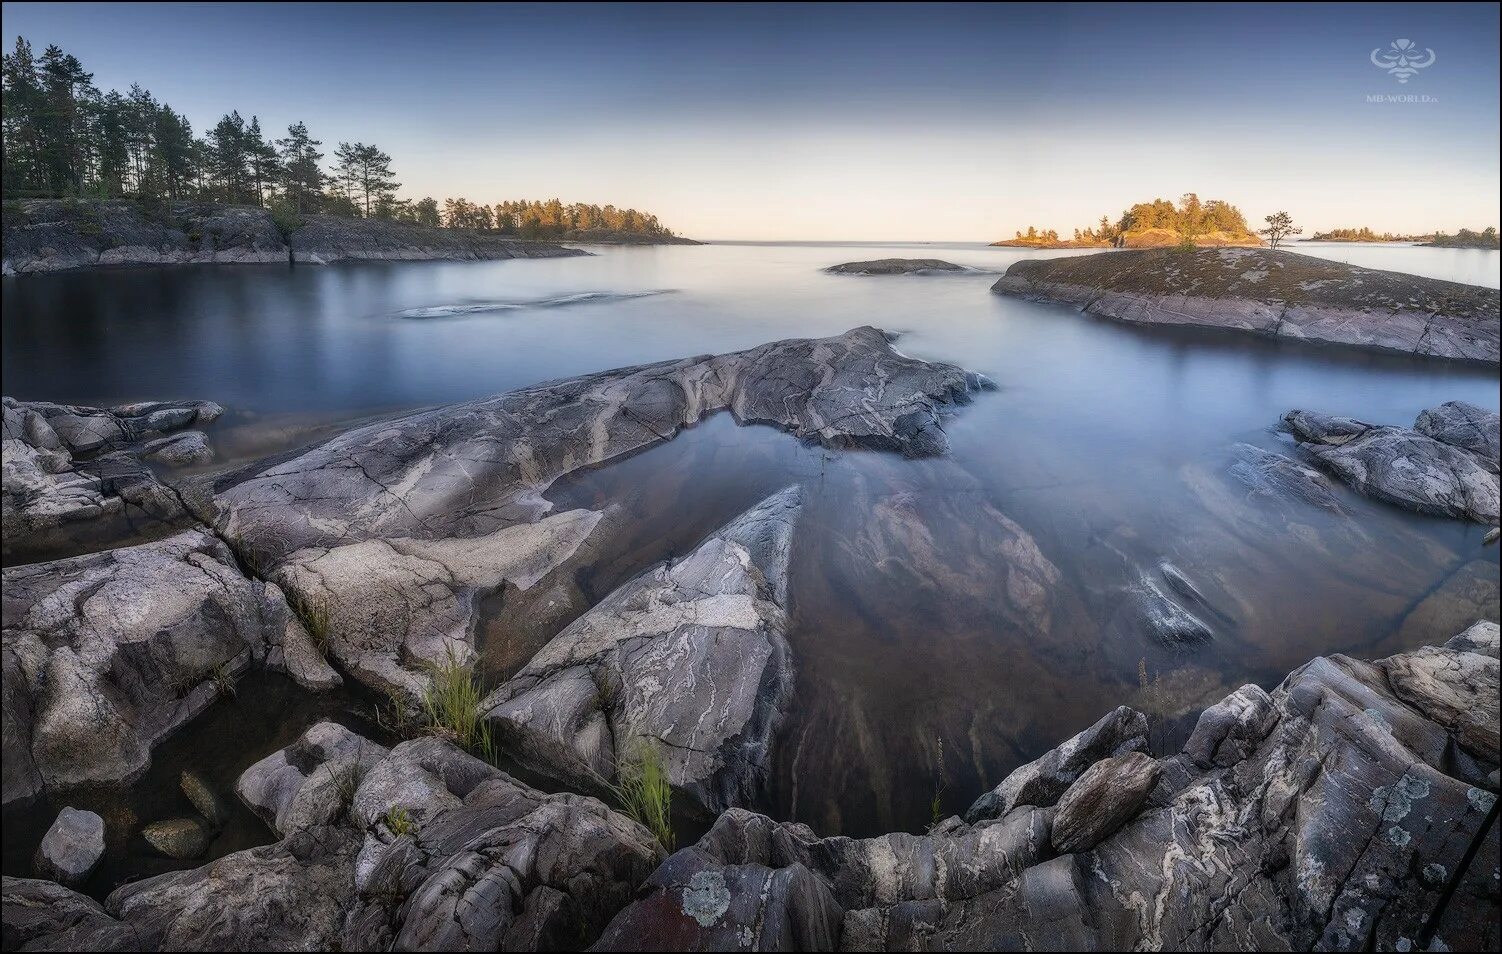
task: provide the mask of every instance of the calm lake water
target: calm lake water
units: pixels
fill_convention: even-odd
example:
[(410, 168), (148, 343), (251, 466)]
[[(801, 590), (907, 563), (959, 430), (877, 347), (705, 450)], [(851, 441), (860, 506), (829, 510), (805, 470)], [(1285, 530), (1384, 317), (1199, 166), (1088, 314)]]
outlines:
[[(1496, 612), (1497, 547), (1481, 547), (1482, 528), (1406, 514), (1341, 492), (1342, 514), (1252, 496), (1234, 474), (1236, 442), (1288, 451), (1274, 425), (1296, 406), (1409, 426), (1419, 410), (1453, 398), (1498, 407), (1497, 371), (1230, 335), (1123, 327), (1055, 306), (993, 296), (988, 287), (1011, 262), (1040, 253), (972, 245), (719, 244), (696, 247), (599, 249), (589, 258), (484, 263), (351, 264), (326, 268), (184, 267), (4, 279), (4, 390), (15, 397), (101, 405), (148, 398), (211, 398), (232, 409), (212, 435), (227, 457), (270, 452), (313, 423), (471, 398), (565, 375), (873, 325), (901, 333), (900, 350), (985, 372), (1001, 386), (949, 420), (952, 456), (925, 462), (804, 447), (785, 435), (716, 417), (670, 443), (554, 487), (554, 501), (622, 506), (615, 557), (591, 575), (595, 597), (667, 554), (685, 552), (713, 528), (780, 486), (804, 484), (806, 504), (793, 564), (796, 708), (784, 730), (769, 811), (833, 834), (924, 828), (936, 789), (945, 812), (959, 811), (988, 786), (1120, 703), (1149, 709), (1165, 745), (1183, 736), (1190, 713), (1247, 681), (1270, 686), (1311, 655), (1341, 651), (1373, 657), (1449, 636), (1478, 611)], [(1497, 287), (1498, 252), (1325, 244), (1296, 250), (1360, 264)], [(1207, 642), (1171, 648), (1150, 637), (1137, 615), (1143, 593), (1171, 590), (1168, 574), (1182, 574), (1202, 595), (1194, 611), (1214, 633)], [(824, 265), (873, 257), (939, 257), (986, 271), (950, 276), (867, 277), (823, 275)], [(499, 617), (482, 630), (490, 673), (498, 678), (520, 665), (546, 636)], [(272, 742), (248, 745), (247, 764)]]

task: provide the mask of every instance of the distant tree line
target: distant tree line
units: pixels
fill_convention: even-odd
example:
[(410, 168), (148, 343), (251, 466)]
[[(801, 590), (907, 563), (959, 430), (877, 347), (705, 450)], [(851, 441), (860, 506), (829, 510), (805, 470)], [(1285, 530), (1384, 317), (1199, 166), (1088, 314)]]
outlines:
[(655, 215), (631, 209), (619, 209), (612, 205), (603, 206), (579, 203), (565, 204), (557, 198), (543, 201), (521, 200), (500, 202), (490, 206), (474, 203), (462, 198), (445, 200), (440, 222), (445, 227), (493, 231), (530, 238), (560, 237), (572, 232), (603, 230), (669, 236), (674, 234), (662, 225)]
[[(1190, 243), (1198, 236), (1216, 232), (1224, 233), (1234, 238), (1250, 237), (1252, 232), (1243, 214), (1236, 206), (1218, 199), (1202, 201), (1196, 193), (1185, 193), (1177, 203), (1161, 198), (1133, 205), (1114, 220), (1104, 214), (1095, 226), (1073, 230), (1073, 242), (1122, 245), (1126, 235), (1151, 229), (1163, 229), (1176, 232)], [(1018, 231), (1015, 238), (1020, 241), (1058, 242), (1058, 232), (1029, 226), (1026, 233)]]
[(1358, 228), (1337, 228), (1324, 232), (1316, 232), (1310, 239), (1314, 241), (1390, 242), (1403, 241), (1420, 241), (1430, 239), (1431, 235), (1407, 235), (1388, 232), (1378, 233), (1368, 227)]
[(1439, 231), (1432, 238), (1430, 244), (1443, 247), (1499, 249), (1499, 235), (1496, 227), (1488, 227), (1478, 232), (1462, 227), (1453, 236)]
[(526, 237), (548, 237), (575, 230), (603, 229), (671, 235), (653, 215), (607, 205), (564, 204), (558, 200), (505, 202), (483, 207), (458, 198), (445, 201), (442, 211), (433, 197), (413, 201), (396, 197), (401, 186), (391, 168), (391, 157), (377, 146), (361, 142), (339, 142), (326, 169), (324, 147), (301, 121), (291, 124), (282, 138), (272, 138), (253, 114), (247, 122), (239, 111), (229, 112), (202, 136), (196, 136), (189, 119), (136, 84), (126, 93), (99, 90), (78, 59), (52, 44), (37, 56), (28, 40), (19, 38), (0, 66), (0, 134), (3, 138), (3, 187), (6, 198), (39, 197), (104, 199), (131, 198), (146, 201), (191, 199), (270, 207), (283, 221), (316, 212), (496, 231)]

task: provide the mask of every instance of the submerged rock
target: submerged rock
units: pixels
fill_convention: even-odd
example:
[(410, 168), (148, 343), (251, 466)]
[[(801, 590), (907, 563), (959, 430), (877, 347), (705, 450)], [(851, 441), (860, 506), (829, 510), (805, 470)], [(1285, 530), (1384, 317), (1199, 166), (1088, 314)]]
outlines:
[(176, 860), (191, 860), (199, 858), (208, 850), (208, 834), (203, 825), (197, 819), (185, 818), (176, 818), (150, 823), (142, 829), (141, 836), (150, 847), (161, 854)]
[(262, 563), (295, 603), (327, 615), (330, 655), (365, 684), (414, 700), (428, 681), (423, 667), (469, 657), (477, 599), (506, 585), (525, 591), (570, 562), (602, 517), (594, 510), (554, 513), (542, 494), (557, 478), (671, 438), (679, 429), (727, 408), (743, 423), (767, 423), (830, 446), (893, 450), (916, 456), (942, 453), (947, 446), (939, 415), (989, 383), (950, 365), (921, 362), (895, 352), (882, 331), (862, 327), (833, 338), (780, 341), (739, 353), (666, 362), (558, 381), (355, 429), (274, 467), (225, 479), (212, 501), (222, 533)]
[(97, 813), (65, 807), (45, 834), (37, 851), (34, 866), (40, 876), (71, 887), (86, 881), (101, 859), (105, 849), (103, 820)]
[(878, 275), (925, 274), (974, 271), (969, 268), (938, 259), (911, 259), (889, 258), (884, 259), (844, 263), (824, 268), (825, 272), (835, 274)]
[(1499, 417), (1457, 401), (1422, 412), (1414, 429), (1378, 425), (1296, 409), (1284, 415), (1283, 422), (1317, 464), (1365, 495), (1422, 513), (1496, 525), (1502, 517), (1498, 473), (1494, 453), (1498, 438)]
[(650, 745), (663, 761), (670, 782), (711, 813), (749, 802), (765, 786), (772, 737), (790, 699), (793, 675), (787, 642), (787, 567), (801, 498), (798, 488), (789, 488), (762, 502), (711, 536), (686, 557), (657, 566), (623, 585), (556, 636), (514, 677), (495, 690), (480, 707), (531, 769), (591, 790), (616, 778), (619, 764), (638, 756), (636, 745)]
[(991, 290), (996, 293), (1076, 305), (1088, 313), (1130, 323), (1212, 327), (1304, 340), (1377, 348), (1496, 365), (1502, 331), (1498, 290), (1392, 272), (1368, 269), (1284, 251), (1226, 248), (1182, 252), (1175, 250), (1131, 250), (1053, 259), (1027, 259), (1013, 264)]

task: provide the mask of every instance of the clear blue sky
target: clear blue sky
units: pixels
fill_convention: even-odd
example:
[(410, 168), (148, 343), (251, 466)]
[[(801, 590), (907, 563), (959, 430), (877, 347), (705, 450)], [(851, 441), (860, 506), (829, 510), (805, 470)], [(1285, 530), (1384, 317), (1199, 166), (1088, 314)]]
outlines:
[[(650, 210), (682, 233), (706, 238), (993, 239), (1030, 224), (1066, 231), (1139, 200), (1191, 191), (1232, 201), (1254, 219), (1284, 208), (1311, 229), (1350, 224), (1414, 231), (1496, 225), (1499, 196), (1498, 6), (1490, 4), (942, 6), (693, 6), (296, 4), (5, 4), (4, 39), (58, 44), (79, 57), (104, 89), (139, 82), (204, 129), (232, 108), (275, 130), (302, 119), (325, 144), (363, 139), (389, 151), (408, 197), (462, 195), (478, 202), (528, 196), (615, 203)], [(1401, 86), (1368, 58), (1400, 37), (1435, 51), (1436, 62)], [(1367, 102), (1391, 93), (1430, 97), (1429, 102)]]

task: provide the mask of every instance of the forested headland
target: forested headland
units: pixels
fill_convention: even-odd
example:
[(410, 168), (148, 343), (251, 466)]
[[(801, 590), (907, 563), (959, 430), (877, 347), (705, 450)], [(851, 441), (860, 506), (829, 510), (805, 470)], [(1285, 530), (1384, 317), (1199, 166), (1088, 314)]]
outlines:
[(1197, 246), (1262, 245), (1237, 206), (1219, 199), (1201, 200), (1196, 193), (1185, 193), (1178, 202), (1160, 198), (1132, 205), (1115, 219), (1104, 214), (1095, 226), (1074, 229), (1071, 239), (1061, 239), (1056, 231), (1029, 226), (1026, 231), (1017, 231), (1014, 238), (995, 242), (993, 246), (1053, 248), (1096, 247), (1148, 248), (1192, 244)]
[(137, 84), (125, 92), (100, 90), (78, 58), (51, 44), (38, 55), (27, 40), (19, 37), (12, 52), (4, 54), (2, 116), (4, 197), (93, 200), (128, 199), (146, 203), (186, 200), (266, 207), (286, 229), (295, 228), (301, 215), (316, 213), (400, 221), (430, 226), (479, 230), (513, 237), (543, 239), (620, 234), (670, 239), (675, 236), (652, 214), (615, 206), (545, 200), (513, 200), (484, 205), (464, 199), (402, 198), (390, 155), (372, 142), (342, 142), (327, 148), (301, 121), (290, 124), (283, 136), (262, 127), (258, 117), (232, 110), (199, 135), (187, 117)]

